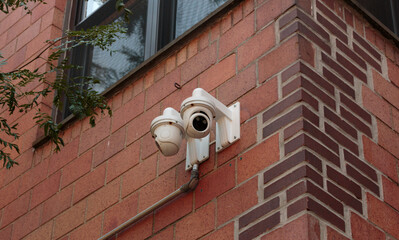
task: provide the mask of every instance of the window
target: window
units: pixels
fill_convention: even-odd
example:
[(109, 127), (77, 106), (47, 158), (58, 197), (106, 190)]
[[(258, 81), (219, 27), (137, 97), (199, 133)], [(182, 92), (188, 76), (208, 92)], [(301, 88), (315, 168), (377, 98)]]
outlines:
[(376, 18), (380, 23), (380, 24), (384, 25), (391, 31), (398, 36), (399, 36), (399, 0), (353, 0), (353, 2), (363, 10), (364, 10)]
[[(74, 50), (72, 54), (72, 60), (73, 64), (83, 66), (81, 70), (75, 70), (70, 74), (73, 76), (91, 75), (100, 80), (100, 84), (95, 86), (95, 91), (102, 92), (105, 90), (158, 51), (170, 42), (181, 35), (228, 0), (129, 0), (124, 3), (133, 13), (130, 17), (129, 23), (126, 23), (127, 33), (120, 39), (115, 42), (111, 47), (113, 51), (112, 55), (107, 52), (95, 47), (86, 47), (84, 46)], [(121, 16), (116, 12), (115, 7), (116, 0), (78, 0), (76, 6), (76, 14), (74, 26), (76, 30), (86, 29), (94, 25), (105, 24), (115, 21), (122, 21)], [(67, 109), (62, 115), (62, 120), (71, 113)]]

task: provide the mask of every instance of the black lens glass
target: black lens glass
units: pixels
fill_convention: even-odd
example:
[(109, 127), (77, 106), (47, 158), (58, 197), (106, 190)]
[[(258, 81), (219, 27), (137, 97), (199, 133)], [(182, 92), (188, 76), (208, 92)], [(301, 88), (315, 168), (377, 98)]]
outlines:
[(203, 132), (202, 131), (206, 130), (208, 126), (208, 122), (206, 118), (203, 116), (196, 116), (193, 121), (193, 126), (195, 130), (199, 131)]

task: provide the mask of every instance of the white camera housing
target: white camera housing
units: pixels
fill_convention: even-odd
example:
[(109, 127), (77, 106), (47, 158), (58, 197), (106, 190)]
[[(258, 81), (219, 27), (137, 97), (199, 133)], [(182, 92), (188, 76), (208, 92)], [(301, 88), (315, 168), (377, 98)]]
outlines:
[[(193, 92), (192, 96), (184, 100), (181, 105), (181, 114), (183, 122), (183, 126), (187, 136), (195, 139), (209, 137), (209, 134), (213, 119), (216, 119), (216, 152), (220, 152), (225, 148), (229, 146), (240, 138), (240, 103), (238, 102), (227, 108), (225, 105), (201, 88), (197, 88)], [(186, 170), (189, 170), (193, 165), (202, 162), (196, 157), (191, 158), (191, 156), (201, 156), (201, 154), (197, 152), (194, 154), (190, 154), (188, 144), (186, 162)], [(196, 150), (203, 149), (203, 147), (198, 147), (197, 145)]]
[(170, 156), (175, 155), (179, 151), (182, 140), (184, 136), (183, 122), (179, 113), (174, 109), (169, 107), (164, 110), (163, 115), (156, 117), (151, 123), (151, 132), (152, 136), (155, 140), (157, 146), (161, 153), (166, 156)]
[(202, 138), (208, 135), (212, 126), (212, 122), (215, 115), (215, 107), (212, 101), (208, 98), (201, 96), (194, 96), (186, 99), (182, 102), (181, 109), (181, 114), (183, 121), (183, 126), (187, 136), (194, 138)]
[(175, 109), (169, 107), (164, 110), (163, 115), (156, 117), (151, 123), (151, 133), (155, 141), (157, 146), (163, 155), (170, 156), (177, 154), (180, 148), (183, 137), (187, 136), (186, 170), (190, 170), (195, 164), (199, 164), (209, 158), (210, 130), (215, 119), (216, 123), (216, 152), (219, 152), (233, 143), (240, 139), (240, 103), (238, 102), (227, 108), (225, 105), (201, 88), (197, 88), (193, 92), (192, 96), (184, 100), (181, 105), (181, 111), (180, 115)]

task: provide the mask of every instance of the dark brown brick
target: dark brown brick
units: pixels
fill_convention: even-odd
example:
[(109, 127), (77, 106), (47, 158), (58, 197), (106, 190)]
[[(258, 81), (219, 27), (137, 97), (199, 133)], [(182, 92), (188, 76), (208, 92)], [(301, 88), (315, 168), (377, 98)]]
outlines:
[(339, 144), (348, 149), (357, 155), (359, 155), (359, 151), (358, 144), (355, 143), (338, 131), (328, 123), (325, 123), (325, 129), (326, 133), (333, 137)]
[(285, 97), (294, 91), (300, 88), (301, 88), (302, 83), (302, 79), (301, 76), (297, 76), (297, 77), (285, 85), (282, 90), (283, 96), (284, 97)]
[[(301, 72), (307, 75), (313, 81), (324, 88), (327, 92), (334, 96), (334, 87), (329, 83), (312, 71), (307, 67), (301, 63)], [(291, 92), (295, 90), (300, 87), (305, 87), (309, 86), (309, 85), (308, 81), (301, 76), (299, 76), (287, 84), (283, 88), (283, 96), (287, 95)]]
[(348, 175), (355, 179), (357, 181), (365, 187), (372, 191), (374, 193), (378, 196), (380, 195), (379, 193), (379, 189), (378, 185), (377, 185), (369, 179), (360, 173), (350, 165), (346, 164), (346, 168)]
[(288, 206), (287, 211), (287, 216), (288, 218), (304, 210), (308, 210), (323, 218), (325, 220), (336, 226), (343, 231), (345, 231), (345, 223), (342, 218), (339, 217), (326, 208), (309, 197), (305, 197)]
[(353, 43), (353, 47), (355, 52), (357, 53), (367, 62), (378, 71), (381, 73), (382, 69), (381, 70), (381, 65), (371, 57), (370, 58), (369, 54), (364, 51), (359, 45), (354, 42)]
[[(298, 29), (300, 34), (306, 37), (317, 45), (328, 54), (331, 54), (331, 48), (328, 41), (327, 42), (322, 39), (318, 36), (319, 34), (320, 33), (316, 34), (312, 31), (305, 25), (300, 22), (298, 22)], [(316, 28), (315, 30), (317, 30)]]
[(280, 223), (280, 212), (278, 212), (263, 220), (239, 234), (239, 240), (249, 240), (254, 238), (260, 235)]
[(301, 195), (307, 193), (307, 181), (305, 180), (300, 182), (287, 190), (286, 193), (287, 202), (289, 202), (295, 198), (296, 198)]
[(308, 162), (318, 170), (319, 170), (321, 173), (322, 169), (321, 161), (311, 153), (305, 149), (293, 155), (272, 168), (264, 173), (264, 184), (268, 183), (269, 182), (275, 178), (279, 176), (293, 168), (295, 166), (302, 162)]
[(299, 21), (296, 21), (282, 31), (280, 33), (280, 40), (282, 40), (286, 38), (292, 34), (292, 33), (297, 32), (306, 37), (317, 45), (322, 49), (329, 54), (331, 53), (331, 48), (327, 42), (321, 38), (307, 27), (306, 25)]
[(344, 42), (346, 43), (348, 42), (348, 38), (347, 35), (340, 30), (336, 27), (328, 20), (321, 15), (319, 14), (317, 14), (317, 20), (329, 31), (334, 35), (336, 36)]
[(289, 23), (293, 21), (294, 19), (298, 17), (298, 10), (299, 9), (295, 8), (293, 10), (283, 16), (279, 21), (279, 28), (281, 29)]
[(337, 184), (351, 192), (359, 199), (361, 199), (361, 187), (356, 183), (351, 180), (345, 176), (329, 166), (327, 166), (327, 176), (332, 180), (336, 182)]
[[(318, 111), (318, 101), (315, 99), (308, 93), (307, 92), (300, 89), (289, 97), (286, 99), (290, 98), (291, 99), (286, 101), (289, 102), (293, 102), (291, 103), (301, 102), (308, 103), (314, 110)], [(270, 119), (269, 117), (268, 119)]]
[(305, 141), (307, 138), (307, 137), (303, 132), (302, 134), (298, 136), (286, 143), (285, 144), (285, 155), (288, 155), (289, 153), (294, 151), (299, 148), (303, 146), (305, 146)]
[[(298, 85), (299, 85), (310, 92), (312, 94), (326, 104), (332, 108), (335, 108), (335, 100), (325, 93), (325, 91), (324, 91), (318, 87), (317, 87), (308, 80), (302, 76), (299, 76), (297, 80), (296, 78), (292, 83), (288, 84), (287, 85), (283, 90), (288, 91), (287, 88), (292, 88), (292, 85), (289, 84)], [(324, 83), (328, 83), (324, 80), (323, 81)]]
[(343, 216), (344, 212), (343, 209), (343, 205), (338, 201), (322, 189), (313, 184), (313, 183), (309, 181), (305, 181), (298, 184), (287, 190), (287, 201), (290, 201), (295, 198), (301, 195), (302, 194), (308, 193), (312, 195), (316, 198), (324, 203), (331, 208), (336, 212)]
[(280, 201), (279, 197), (277, 197), (257, 207), (243, 216), (239, 218), (239, 227), (240, 229), (246, 226), (256, 220), (266, 215), (270, 212), (276, 209), (280, 206)]
[(300, 72), (300, 65), (303, 64), (299, 61), (297, 62), (288, 68), (281, 74), (282, 82), (284, 82), (290, 78), (291, 77)]
[(298, 102), (302, 102), (303, 101), (308, 103), (312, 106), (317, 110), (318, 110), (318, 106), (315, 105), (315, 101), (314, 103), (310, 97), (309, 99), (309, 94), (302, 93), (304, 92), (300, 90), (286, 98), (272, 107), (264, 113), (263, 114), (263, 122), (265, 122), (281, 113), (286, 109), (294, 104)]
[(328, 56), (326, 54), (322, 53), (322, 61), (325, 63), (340, 75), (349, 83), (352, 85), (354, 85), (354, 77), (346, 70), (337, 63), (336, 62), (336, 61), (332, 59)]
[(287, 211), (287, 216), (288, 218), (304, 210), (307, 210), (308, 208), (308, 197), (305, 197), (301, 199), (288, 206)]
[(322, 186), (323, 182), (323, 179), (321, 175), (306, 165), (304, 165), (273, 183), (268, 186), (267, 185), (264, 189), (264, 199), (266, 199), (272, 195), (285, 189), (290, 185), (296, 181), (306, 177), (312, 180), (316, 183)]
[(343, 65), (347, 69), (351, 72), (358, 78), (362, 81), (366, 83), (367, 83), (367, 77), (365, 73), (359, 69), (354, 65), (347, 59), (339, 53), (338, 52), (336, 53), (337, 57), (337, 61)]
[(310, 124), (306, 121), (304, 121), (304, 131), (316, 138), (325, 145), (327, 146), (335, 152), (337, 153), (339, 152), (339, 148), (337, 143), (336, 143), (324, 133), (314, 126)]
[(354, 138), (357, 139), (357, 131), (347, 123), (343, 120), (336, 114), (328, 108), (326, 107), (324, 107), (324, 116), (335, 124), (340, 128), (350, 135)]
[(319, 125), (319, 116), (314, 113), (305, 106), (302, 106), (302, 113), (304, 118), (308, 120), (315, 125)]
[(316, 1), (316, 4), (317, 8), (329, 18), (337, 24), (340, 28), (346, 32), (347, 28), (346, 23), (341, 20), (335, 13), (331, 11), (319, 1)]
[(301, 24), (297, 21), (296, 21), (280, 32), (280, 41), (282, 41), (291, 35), (291, 34), (296, 33), (298, 32), (300, 25)]
[[(311, 111), (305, 106), (303, 105), (300, 106), (302, 113), (302, 117), (303, 117), (308, 120), (315, 125), (319, 125), (319, 117)], [(293, 134), (295, 134), (294, 132)]]
[(321, 76), (313, 70), (307, 66), (303, 64), (300, 65), (301, 69), (301, 73), (305, 74), (310, 79), (322, 87), (329, 93), (334, 96), (334, 86), (333, 86), (329, 83)]
[(333, 83), (334, 84), (338, 87), (345, 93), (355, 99), (355, 92), (353, 88), (349, 86), (345, 83), (343, 81), (330, 71), (324, 67), (323, 68), (323, 74), (329, 82)]
[(340, 166), (340, 164), (339, 157), (322, 145), (307, 135), (305, 134), (301, 134), (289, 142), (285, 144), (285, 155), (286, 155), (291, 152), (292, 152), (300, 147), (305, 146), (311, 149), (316, 152), (329, 161), (338, 166)]
[(337, 40), (336, 43), (337, 47), (346, 55), (357, 63), (362, 68), (367, 70), (367, 66), (365, 61), (357, 55), (343, 43), (339, 40)]
[(304, 126), (303, 119), (300, 119), (293, 124), (284, 129), (284, 140), (286, 140), (290, 138), (294, 135), (298, 133), (298, 132), (303, 130)]
[(319, 25), (321, 24), (316, 23), (310, 16), (303, 12), (299, 10), (298, 11), (298, 18), (301, 20), (308, 26), (316, 32), (316, 33), (327, 41), (331, 40), (330, 39), (330, 35)]
[(345, 232), (345, 224), (344, 220), (333, 213), (322, 205), (310, 198), (309, 199), (308, 206), (309, 210), (315, 213), (327, 221), (336, 226), (340, 229)]
[(372, 55), (378, 60), (381, 61), (381, 55), (368, 43), (360, 36), (355, 32), (353, 32), (353, 36), (356, 41)]
[(371, 115), (356, 103), (351, 100), (347, 97), (341, 93), (340, 96), (341, 103), (342, 103), (352, 110), (352, 111), (366, 121), (366, 122), (371, 123)]
[(265, 138), (269, 136), (284, 126), (285, 126), (297, 119), (301, 117), (302, 117), (302, 106), (300, 106), (287, 113), (281, 117), (270, 123), (266, 125), (263, 129), (263, 138)]
[(347, 120), (353, 124), (353, 126), (371, 138), (371, 131), (370, 127), (365, 124), (351, 113), (341, 106), (340, 109), (341, 115)]
[[(294, 135), (300, 131), (304, 131), (307, 123), (304, 123), (304, 119), (301, 119), (299, 120), (285, 129), (284, 132), (284, 140), (286, 140)], [(314, 122), (312, 123), (318, 126), (318, 122)], [(307, 117), (305, 116), (305, 118), (309, 118)]]
[[(302, 82), (302, 77), (298, 76), (300, 77), (298, 77), (289, 83), (284, 87), (283, 88), (283, 97), (285, 97), (294, 91), (301, 87), (303, 80)], [(318, 110), (318, 101), (305, 91), (301, 90), (299, 90), (301, 95), (302, 100), (307, 103), (311, 106), (314, 108), (312, 109)]]
[(377, 175), (376, 171), (373, 169), (363, 161), (359, 159), (352, 154), (346, 150), (344, 150), (344, 152), (345, 160), (350, 163), (361, 171), (369, 177), (376, 182), (378, 182)]
[[(283, 97), (285, 97), (290, 93), (287, 91), (291, 91), (292, 92), (301, 87), (301, 77), (298, 77), (298, 78), (294, 80), (288, 84), (283, 88)], [(300, 96), (303, 101), (307, 103), (311, 106), (317, 111), (318, 109), (318, 101), (305, 91), (301, 90), (299, 90), (301, 96)]]
[(295, 9), (280, 19), (279, 23), (280, 29), (282, 28), (290, 22), (294, 20), (295, 18), (299, 18), (301, 20), (308, 26), (312, 29), (316, 31), (318, 34), (320, 36), (326, 40), (329, 41), (329, 34), (317, 23), (310, 17), (299, 9), (295, 7)]
[(344, 191), (340, 188), (331, 182), (329, 181), (327, 181), (327, 187), (329, 192), (338, 199), (345, 203), (347, 205), (351, 207), (360, 213), (363, 213), (362, 207), (362, 203), (358, 200), (349, 194)]

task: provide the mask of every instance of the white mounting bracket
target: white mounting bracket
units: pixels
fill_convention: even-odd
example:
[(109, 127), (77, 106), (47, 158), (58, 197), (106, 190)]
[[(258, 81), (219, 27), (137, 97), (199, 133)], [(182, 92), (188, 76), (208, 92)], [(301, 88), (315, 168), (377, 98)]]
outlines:
[(186, 165), (185, 169), (186, 171), (190, 170), (193, 166), (195, 164), (199, 164), (208, 159), (209, 157), (209, 149), (210, 135), (209, 133), (206, 137), (199, 139), (191, 138), (187, 138), (187, 144), (186, 161)]
[(216, 152), (219, 152), (226, 148), (236, 141), (240, 139), (240, 103), (237, 102), (228, 108), (231, 112), (231, 120), (225, 115), (220, 116), (216, 121)]
[[(210, 131), (209, 127), (212, 126), (212, 120), (216, 121), (216, 152), (219, 152), (231, 145), (233, 143), (240, 139), (240, 103), (238, 102), (228, 107), (210, 94), (201, 88), (196, 88), (193, 92), (192, 96), (184, 100), (181, 105), (181, 114), (186, 135), (188, 136), (187, 141), (186, 170), (189, 170), (194, 164), (198, 164), (209, 158), (209, 134), (205, 137), (200, 139), (198, 138), (203, 136), (201, 130), (206, 134)], [(207, 131), (197, 129), (194, 125), (191, 117), (194, 113), (203, 115), (206, 123)]]

